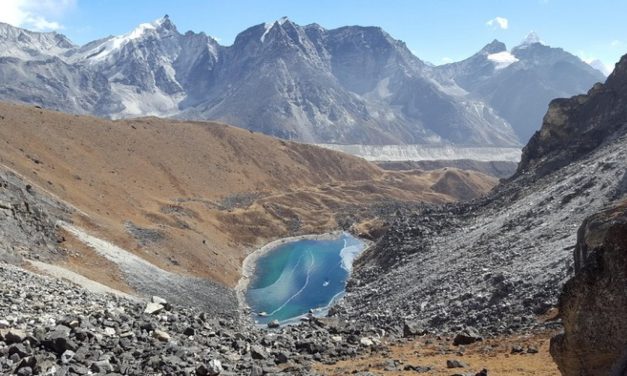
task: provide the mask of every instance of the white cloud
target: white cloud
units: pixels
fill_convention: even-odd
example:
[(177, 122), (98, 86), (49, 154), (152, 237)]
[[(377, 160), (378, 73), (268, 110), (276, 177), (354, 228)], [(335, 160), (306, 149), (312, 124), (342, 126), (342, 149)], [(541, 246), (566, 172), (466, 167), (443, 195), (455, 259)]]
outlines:
[(441, 62), (445, 64), (451, 63), (455, 60), (449, 57), (443, 57), (442, 59), (441, 57)]
[(612, 42), (611, 40), (610, 46), (613, 47), (618, 48), (616, 47), (621, 47), (625, 44), (621, 41), (619, 40), (613, 40)]
[(1, 0), (0, 5), (0, 22), (4, 22), (16, 26), (39, 31), (43, 31), (58, 30), (63, 28), (62, 24), (54, 20), (59, 18), (69, 10), (75, 7), (77, 0)]
[(487, 27), (488, 26), (503, 29), (508, 29), (509, 23), (508, 19), (503, 17), (498, 16), (486, 22)]

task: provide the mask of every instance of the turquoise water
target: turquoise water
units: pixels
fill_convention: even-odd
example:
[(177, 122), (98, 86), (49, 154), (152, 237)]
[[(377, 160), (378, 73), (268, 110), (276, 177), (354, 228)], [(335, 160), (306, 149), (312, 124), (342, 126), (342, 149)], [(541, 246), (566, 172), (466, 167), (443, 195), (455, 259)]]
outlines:
[[(260, 324), (264, 324), (275, 319), (284, 322), (307, 313), (311, 309), (325, 308), (344, 291), (353, 260), (365, 247), (364, 243), (346, 232), (336, 238), (324, 240), (299, 240), (279, 245), (256, 260), (254, 277), (252, 277), (245, 295), (246, 301), (255, 313), (255, 320)], [(259, 312), (265, 312), (268, 316), (258, 316)]]

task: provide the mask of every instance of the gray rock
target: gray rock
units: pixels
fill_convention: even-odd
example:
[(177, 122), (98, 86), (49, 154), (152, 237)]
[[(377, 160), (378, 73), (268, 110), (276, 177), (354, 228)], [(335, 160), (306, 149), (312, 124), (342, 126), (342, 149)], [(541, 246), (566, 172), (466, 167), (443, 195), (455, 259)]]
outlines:
[(211, 359), (207, 365), (207, 375), (211, 376), (215, 376), (221, 374), (223, 370), (222, 365), (220, 361), (216, 359)]
[(156, 329), (153, 333), (153, 337), (159, 340), (159, 341), (166, 342), (170, 340), (171, 338), (171, 336), (167, 333), (164, 331)]
[(257, 345), (253, 345), (250, 350), (251, 356), (253, 359), (260, 360), (266, 359), (268, 358), (268, 354), (266, 350), (261, 346)]
[(470, 327), (465, 329), (461, 332), (456, 334), (453, 341), (453, 345), (457, 346), (460, 345), (466, 345), (474, 343), (483, 339), (475, 329)]
[(152, 302), (147, 304), (144, 310), (144, 313), (149, 314), (154, 314), (158, 313), (164, 309), (164, 306), (158, 303), (152, 303)]
[(423, 323), (418, 321), (405, 321), (403, 327), (403, 336), (406, 337), (410, 337), (423, 335), (427, 333), (427, 331), (424, 327)]
[(463, 362), (458, 360), (447, 360), (446, 363), (447, 368), (464, 368), (468, 366)]
[(9, 330), (5, 332), (2, 336), (7, 344), (17, 343), (21, 343), (26, 337), (27, 336), (25, 332), (21, 330), (15, 329), (9, 329)]
[(75, 354), (75, 352), (71, 350), (67, 350), (61, 354), (61, 360), (62, 364), (67, 364), (74, 358)]

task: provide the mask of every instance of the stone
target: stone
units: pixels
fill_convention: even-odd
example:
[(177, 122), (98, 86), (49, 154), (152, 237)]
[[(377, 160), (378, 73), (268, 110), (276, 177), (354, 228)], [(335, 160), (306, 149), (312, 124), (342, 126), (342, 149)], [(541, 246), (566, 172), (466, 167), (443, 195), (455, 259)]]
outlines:
[(268, 358), (268, 355), (265, 349), (261, 346), (257, 345), (253, 345), (254, 346), (251, 346), (250, 354), (251, 352), (251, 357), (256, 360), (260, 360)]
[(8, 352), (9, 356), (16, 354), (20, 357), (18, 358), (23, 358), (29, 355), (30, 354), (30, 350), (25, 347), (23, 343), (17, 343), (19, 344), (14, 344), (9, 347)]
[(284, 352), (278, 352), (274, 354), (276, 364), (282, 364), (287, 363), (289, 359), (288, 355)]
[(364, 337), (360, 339), (360, 343), (362, 346), (369, 347), (373, 346), (374, 344), (373, 340), (369, 338), (365, 337)]
[(0, 329), (5, 329), (9, 327), (10, 325), (8, 321), (4, 319), (1, 319), (0, 322)]
[(147, 304), (144, 310), (144, 313), (149, 314), (156, 314), (158, 313), (164, 309), (164, 306), (158, 303), (152, 303), (152, 302)]
[(405, 365), (403, 368), (404, 371), (413, 371), (419, 373), (424, 373), (429, 372), (432, 370), (431, 367), (426, 366), (412, 365)]
[(482, 340), (483, 339), (479, 334), (474, 328), (466, 328), (461, 332), (457, 333), (453, 341), (453, 345), (457, 346), (460, 345), (468, 345)]
[(70, 332), (70, 328), (63, 325), (57, 325), (53, 330), (46, 334), (45, 339), (42, 343), (44, 347), (61, 355), (64, 351), (69, 350), (75, 351), (78, 347), (74, 341), (69, 338)]
[(21, 376), (28, 376), (33, 375), (33, 369), (30, 367), (22, 367), (17, 370), (16, 375)]
[(263, 368), (256, 364), (251, 367), (251, 372), (250, 370), (249, 376), (263, 376), (264, 373)]
[(27, 336), (25, 332), (21, 330), (15, 329), (10, 329), (4, 333), (3, 338), (4, 336), (4, 341), (8, 344), (17, 343), (21, 343), (26, 337)]
[(153, 303), (160, 304), (165, 306), (167, 303), (167, 301), (163, 298), (156, 296), (152, 296), (151, 301)]
[(280, 324), (278, 320), (273, 320), (269, 322), (268, 322), (267, 326), (269, 327), (267, 328), (279, 328), (280, 326)]
[(115, 336), (116, 332), (116, 330), (114, 328), (110, 327), (105, 327), (104, 330), (104, 334), (111, 337)]
[(207, 365), (207, 375), (210, 376), (216, 376), (220, 374), (223, 370), (222, 365), (220, 361), (216, 359), (211, 359)]
[(68, 364), (74, 358), (75, 354), (75, 352), (71, 350), (67, 350), (61, 354), (61, 360), (62, 364)]
[(417, 321), (405, 321), (403, 327), (403, 336), (407, 338), (407, 337), (411, 337), (425, 335), (427, 332), (424, 328), (422, 323)]
[(91, 371), (98, 373), (107, 373), (113, 371), (113, 367), (112, 366), (108, 360), (101, 360), (93, 363), (90, 366)]
[(164, 331), (157, 329), (153, 331), (153, 337), (159, 340), (159, 341), (166, 342), (170, 340), (170, 335)]
[(458, 360), (447, 360), (446, 363), (447, 368), (464, 368), (468, 366), (465, 363)]

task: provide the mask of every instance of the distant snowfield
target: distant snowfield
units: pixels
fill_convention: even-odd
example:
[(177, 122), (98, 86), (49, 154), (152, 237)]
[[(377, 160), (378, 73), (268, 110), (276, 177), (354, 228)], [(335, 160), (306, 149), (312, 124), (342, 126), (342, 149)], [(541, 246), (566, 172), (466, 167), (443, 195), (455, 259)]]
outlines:
[(445, 145), (444, 146), (424, 145), (351, 145), (329, 144), (317, 144), (317, 146), (346, 153), (360, 157), (370, 161), (412, 161), (435, 160), (452, 160), (467, 159), (486, 162), (491, 161), (501, 161), (520, 162), (522, 148), (506, 147), (465, 147)]

